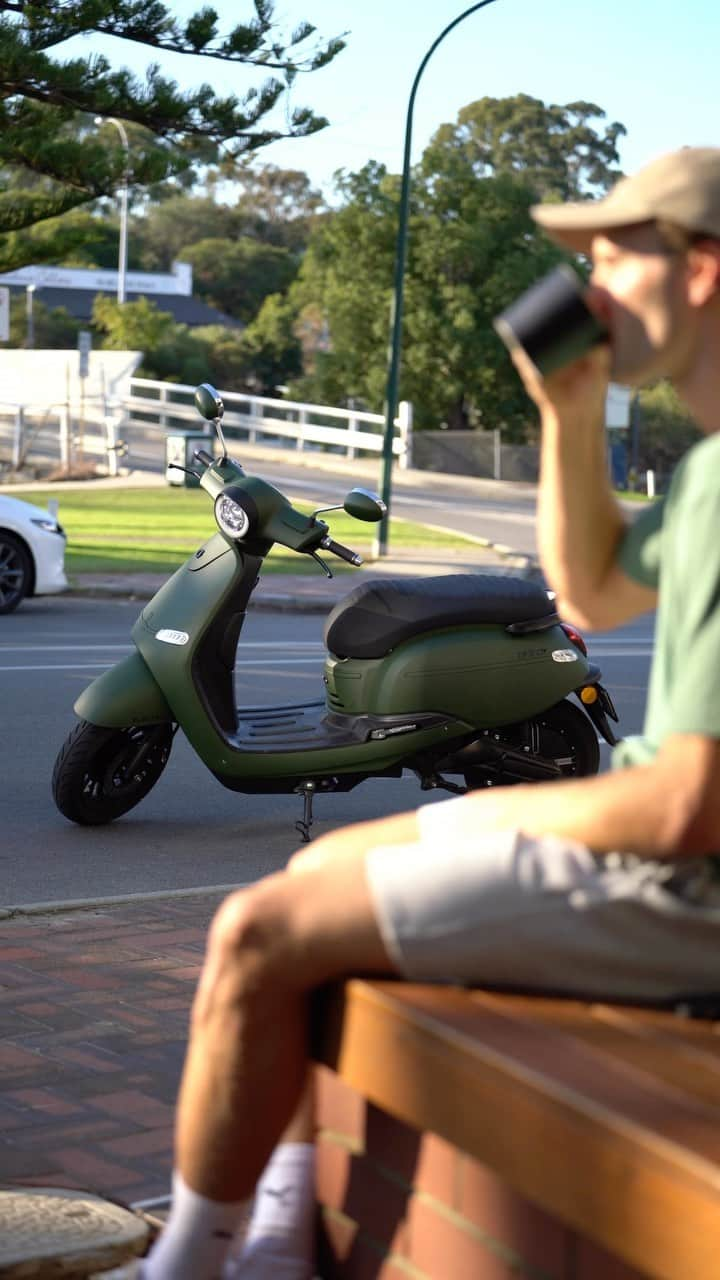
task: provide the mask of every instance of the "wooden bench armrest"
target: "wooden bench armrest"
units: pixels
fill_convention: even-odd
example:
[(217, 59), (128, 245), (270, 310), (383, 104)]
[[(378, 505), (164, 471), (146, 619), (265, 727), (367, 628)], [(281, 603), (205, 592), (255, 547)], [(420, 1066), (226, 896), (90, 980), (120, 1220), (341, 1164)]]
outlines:
[(699, 1026), (667, 1014), (655, 1014), (605, 1007), (388, 981), (352, 979), (321, 992), (314, 1022), (314, 1056), (375, 1105), (419, 1130), (429, 1130), (485, 1164), (531, 1201), (639, 1269), (664, 1280), (710, 1280), (720, 1274), (720, 1039), (712, 1025)]

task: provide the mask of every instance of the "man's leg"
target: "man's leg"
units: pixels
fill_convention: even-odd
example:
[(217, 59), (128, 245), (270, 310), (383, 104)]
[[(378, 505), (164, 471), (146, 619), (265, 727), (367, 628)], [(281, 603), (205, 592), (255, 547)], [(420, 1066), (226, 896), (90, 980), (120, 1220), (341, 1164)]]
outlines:
[(239, 1201), (249, 1195), (299, 1100), (305, 1082), (307, 1061), (307, 996), (312, 989), (330, 978), (352, 971), (395, 972), (378, 931), (361, 853), (335, 866), (331, 858), (315, 869), (274, 875), (229, 898), (220, 908), (211, 927), (207, 956), (193, 1007), (190, 1040), (180, 1093), (176, 1132), (178, 1168), (186, 1183), (201, 1194), (219, 1201)]
[(307, 1280), (315, 1254), (315, 1115), (313, 1082), (311, 1076), (294, 1115), (275, 1148), (256, 1186), (250, 1219), (233, 1243), (223, 1271), (223, 1280)]
[(190, 1035), (177, 1112), (175, 1197), (180, 1207), (144, 1267), (148, 1280), (198, 1280), (218, 1274), (244, 1204), (295, 1111), (307, 1079), (308, 1043), (307, 1006), (309, 992), (325, 981), (350, 971), (392, 973), (396, 971), (381, 940), (365, 874), (365, 852), (354, 850), (341, 858), (299, 858), (292, 871), (274, 875), (225, 900), (211, 925), (206, 959), (193, 1006)]

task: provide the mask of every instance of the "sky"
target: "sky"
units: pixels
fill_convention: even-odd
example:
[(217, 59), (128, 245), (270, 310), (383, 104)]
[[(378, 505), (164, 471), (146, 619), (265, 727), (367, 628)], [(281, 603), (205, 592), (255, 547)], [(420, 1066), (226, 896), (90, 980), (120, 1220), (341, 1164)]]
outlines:
[[(630, 173), (662, 152), (684, 145), (720, 145), (720, 96), (717, 92), (720, 7), (717, 0), (498, 0), (463, 20), (432, 54), (419, 86), (414, 114), (413, 160), (417, 159), (439, 125), (454, 120), (462, 106), (479, 98), (528, 94), (549, 103), (593, 102), (605, 111), (608, 122), (620, 120), (629, 131), (620, 144), (620, 167)], [(427, 51), (446, 26), (471, 5), (455, 0), (277, 0), (276, 19), (289, 29), (305, 18), (327, 37), (347, 32), (348, 47), (326, 69), (296, 79), (291, 104), (308, 106), (330, 119), (330, 127), (311, 138), (278, 142), (258, 153), (263, 162), (305, 170), (327, 197), (332, 191), (332, 174), (339, 169), (355, 171), (373, 158), (397, 173), (401, 170), (408, 99), (414, 76)], [(160, 58), (164, 72), (188, 88), (207, 80), (222, 94), (243, 94), (259, 76), (245, 68), (175, 55)], [(67, 54), (101, 50), (117, 65), (126, 65), (141, 75), (150, 58), (139, 45), (94, 37), (79, 37), (54, 52)], [(251, 15), (251, 7), (242, 0), (215, 0), (222, 30)], [(168, 7), (177, 17), (186, 17), (201, 7), (201, 0), (167, 0)]]

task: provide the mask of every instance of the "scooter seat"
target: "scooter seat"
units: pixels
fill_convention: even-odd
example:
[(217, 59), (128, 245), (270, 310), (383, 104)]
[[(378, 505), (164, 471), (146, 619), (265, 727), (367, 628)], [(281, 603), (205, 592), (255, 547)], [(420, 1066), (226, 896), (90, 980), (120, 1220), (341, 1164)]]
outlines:
[(452, 574), (432, 577), (376, 579), (358, 585), (332, 610), (325, 624), (324, 638), (327, 649), (337, 657), (380, 658), (403, 642), (419, 634), (441, 628), (484, 623), (507, 624), (535, 621), (553, 614), (553, 606), (544, 587), (519, 578), (474, 574)]

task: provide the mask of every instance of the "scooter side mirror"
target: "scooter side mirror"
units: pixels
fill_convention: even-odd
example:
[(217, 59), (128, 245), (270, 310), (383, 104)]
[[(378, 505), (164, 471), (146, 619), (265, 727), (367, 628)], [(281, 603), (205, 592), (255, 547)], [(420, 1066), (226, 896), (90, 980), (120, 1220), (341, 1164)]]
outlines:
[(210, 383), (203, 383), (196, 388), (194, 398), (195, 407), (203, 418), (212, 421), (223, 417), (224, 411), (224, 405), (217, 390)]
[(343, 504), (344, 511), (354, 518), (368, 522), (376, 522), (381, 520), (386, 513), (386, 505), (377, 494), (359, 487), (355, 487), (347, 495)]

